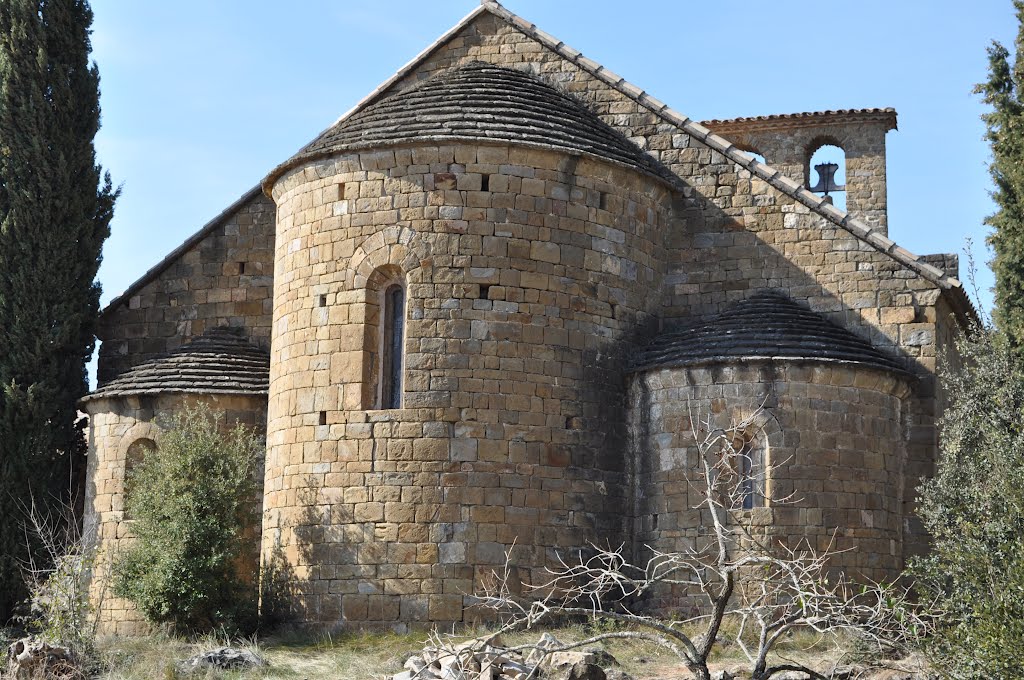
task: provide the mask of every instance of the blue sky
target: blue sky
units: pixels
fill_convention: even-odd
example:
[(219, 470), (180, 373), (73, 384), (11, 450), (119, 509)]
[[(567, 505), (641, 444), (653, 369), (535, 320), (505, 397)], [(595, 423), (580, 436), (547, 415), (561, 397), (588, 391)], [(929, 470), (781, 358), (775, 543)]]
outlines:
[[(993, 38), (1011, 46), (1017, 28), (1010, 0), (864, 0), (820, 3), (742, 0), (690, 1), (508, 0), (505, 6), (696, 120), (829, 109), (892, 106), (899, 112), (899, 130), (888, 135), (889, 235), (914, 253), (961, 252), (968, 236), (981, 248), (986, 231), (981, 221), (992, 211), (981, 103), (971, 88), (986, 76), (986, 48)], [(474, 8), (476, 0), (306, 1), (177, 0), (173, 2), (94, 0), (94, 57), (101, 71), (103, 127), (96, 140), (100, 161), (123, 186), (100, 274), (106, 303), (159, 260)], [(979, 278), (983, 289), (992, 284), (986, 269)]]

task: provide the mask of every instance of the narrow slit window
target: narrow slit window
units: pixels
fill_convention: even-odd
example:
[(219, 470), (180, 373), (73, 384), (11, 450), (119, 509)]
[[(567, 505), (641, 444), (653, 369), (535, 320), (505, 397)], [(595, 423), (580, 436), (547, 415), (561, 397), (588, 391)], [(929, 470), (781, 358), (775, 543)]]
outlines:
[(734, 446), (735, 455), (734, 462), (737, 479), (737, 493), (740, 507), (745, 510), (763, 507), (765, 498), (767, 481), (765, 467), (765, 452), (763, 446), (756, 440), (756, 436), (745, 432)]
[(742, 504), (742, 509), (752, 509), (755, 507), (756, 495), (755, 482), (753, 472), (753, 466), (749, 449), (745, 449), (740, 455), (738, 459), (739, 467), (739, 479)]
[(246, 263), (244, 262), (238, 262), (238, 266), (239, 272), (240, 275), (244, 275), (246, 272)]
[(399, 285), (392, 285), (386, 289), (384, 297), (382, 369), (381, 409), (400, 409), (403, 386), (403, 347), (405, 312), (405, 290)]
[(486, 174), (481, 175), (481, 191), (489, 191), (489, 181), (490, 175)]
[(320, 295), (318, 299), (318, 306), (322, 308), (327, 306), (327, 296), (325, 295)]

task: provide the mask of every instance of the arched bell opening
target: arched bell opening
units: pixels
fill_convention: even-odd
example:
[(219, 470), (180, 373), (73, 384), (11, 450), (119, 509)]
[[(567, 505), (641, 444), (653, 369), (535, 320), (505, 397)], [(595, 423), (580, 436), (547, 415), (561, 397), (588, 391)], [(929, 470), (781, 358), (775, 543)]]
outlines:
[(807, 188), (811, 191), (830, 200), (838, 209), (846, 211), (846, 152), (835, 139), (826, 138), (817, 140), (810, 145), (804, 174), (807, 179)]

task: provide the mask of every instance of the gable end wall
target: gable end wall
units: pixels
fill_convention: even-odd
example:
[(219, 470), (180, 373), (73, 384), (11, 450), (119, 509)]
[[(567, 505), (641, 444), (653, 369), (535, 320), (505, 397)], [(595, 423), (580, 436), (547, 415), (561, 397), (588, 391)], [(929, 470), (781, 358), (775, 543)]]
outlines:
[[(275, 208), (271, 199), (258, 194), (227, 217), (207, 235), (120, 305), (110, 309), (101, 317), (98, 335), (101, 341), (97, 378), (100, 386), (131, 367), (175, 349), (212, 327), (221, 326), (243, 327), (254, 342), (269, 349), (272, 299)], [(239, 263), (244, 263), (244, 273), (240, 273)]]

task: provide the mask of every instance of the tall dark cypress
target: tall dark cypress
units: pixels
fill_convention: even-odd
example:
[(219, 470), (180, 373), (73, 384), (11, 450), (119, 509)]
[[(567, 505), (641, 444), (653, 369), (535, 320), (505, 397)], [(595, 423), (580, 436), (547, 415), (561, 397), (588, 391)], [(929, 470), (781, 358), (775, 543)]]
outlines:
[(73, 466), (84, 463), (84, 438), (75, 403), (87, 390), (86, 364), (94, 348), (100, 289), (96, 276), (118, 192), (96, 162), (93, 140), (99, 126), (99, 74), (89, 61), (92, 12), (87, 0), (0, 0), (0, 623), (7, 620), (24, 592), (20, 566), (28, 556), (22, 509), (33, 501), (42, 506), (69, 500)]
[(1010, 52), (1002, 45), (995, 42), (989, 49), (989, 79), (975, 88), (992, 109), (983, 116), (992, 150), (990, 170), (995, 186), (992, 195), (999, 209), (985, 221), (993, 230), (987, 240), (995, 252), (991, 265), (996, 279), (994, 318), (998, 326), (1008, 337), (1019, 355), (1024, 354), (1024, 89), (1024, 1), (1015, 0), (1014, 5), (1018, 21), (1018, 34), (1015, 41), (1015, 55), (1011, 62)]

